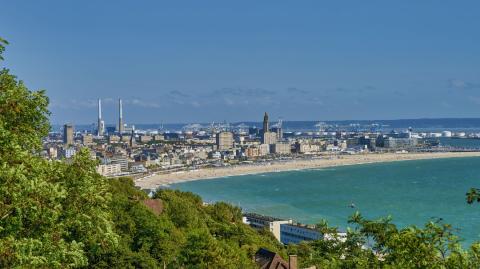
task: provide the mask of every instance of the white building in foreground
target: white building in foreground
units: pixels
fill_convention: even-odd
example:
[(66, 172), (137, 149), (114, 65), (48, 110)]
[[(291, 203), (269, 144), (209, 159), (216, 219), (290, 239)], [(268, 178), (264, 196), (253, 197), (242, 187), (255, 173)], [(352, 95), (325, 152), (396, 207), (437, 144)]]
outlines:
[(243, 217), (243, 223), (250, 225), (253, 228), (259, 230), (266, 229), (270, 231), (275, 237), (279, 242), (280, 240), (280, 225), (283, 224), (288, 224), (292, 223), (292, 220), (285, 220), (277, 218), (266, 216), (261, 215), (253, 213), (246, 213)]

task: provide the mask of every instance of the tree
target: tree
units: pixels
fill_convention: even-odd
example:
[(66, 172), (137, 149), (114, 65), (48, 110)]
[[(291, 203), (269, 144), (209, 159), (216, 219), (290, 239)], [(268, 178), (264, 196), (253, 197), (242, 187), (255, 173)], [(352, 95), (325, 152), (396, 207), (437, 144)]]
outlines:
[[(96, 174), (92, 161), (88, 159), (86, 151), (82, 151), (71, 164), (60, 162), (50, 162), (42, 158), (37, 154), (41, 146), (41, 139), (47, 135), (50, 128), (48, 120), (48, 99), (43, 91), (30, 91), (5, 68), (0, 71), (0, 268), (19, 267), (40, 267), (61, 268), (87, 266), (89, 257), (93, 258), (101, 249), (115, 246), (117, 236), (112, 233), (112, 221), (105, 203), (108, 205), (109, 198), (104, 191), (105, 179)], [(0, 53), (4, 51), (7, 42), (0, 38)]]
[[(390, 217), (373, 220), (366, 220), (359, 213), (355, 213), (348, 221), (355, 226), (348, 230), (346, 238), (333, 238), (329, 240), (321, 240), (306, 242), (296, 245), (288, 246), (289, 252), (299, 255), (299, 260), (302, 266), (316, 265), (322, 268), (480, 268), (480, 244), (476, 243), (471, 246), (469, 250), (463, 250), (453, 228), (439, 220), (433, 220), (427, 223), (424, 228), (411, 226), (400, 229), (393, 224)], [(337, 230), (324, 223), (318, 227), (322, 233), (335, 234)]]
[(470, 204), (474, 203), (475, 202), (479, 202), (480, 204), (480, 189), (476, 188), (472, 188), (468, 191), (466, 195), (467, 203)]
[[(82, 149), (71, 162), (47, 161), (39, 156), (42, 138), (46, 136), (50, 128), (48, 120), (48, 99), (43, 91), (31, 91), (5, 68), (0, 71), (0, 268), (72, 268), (77, 267), (110, 268), (256, 268), (252, 258), (255, 252), (262, 247), (276, 252), (285, 258), (287, 252), (299, 256), (300, 265), (304, 267), (316, 265), (322, 268), (480, 268), (480, 243), (475, 243), (468, 250), (463, 250), (452, 226), (434, 219), (422, 227), (411, 226), (400, 228), (393, 224), (390, 217), (367, 221), (360, 213), (356, 213), (348, 220), (353, 227), (347, 230), (346, 237), (338, 236), (338, 229), (322, 222), (317, 226), (321, 233), (330, 235), (330, 240), (318, 240), (282, 247), (269, 232), (258, 232), (241, 222), (241, 208), (224, 203), (204, 204), (201, 198), (193, 193), (162, 189), (157, 191), (154, 198), (161, 199), (164, 208), (160, 215), (153, 213), (143, 202), (148, 198), (145, 193), (135, 188), (133, 181), (129, 178), (107, 179), (96, 172), (96, 161), (91, 159), (88, 150)], [(467, 203), (480, 202), (480, 189), (472, 189), (467, 195)], [(7, 42), (0, 38), (0, 61)]]
[(5, 50), (5, 45), (8, 45), (8, 42), (4, 39), (0, 37), (0, 60), (4, 60), (3, 56), (2, 55)]

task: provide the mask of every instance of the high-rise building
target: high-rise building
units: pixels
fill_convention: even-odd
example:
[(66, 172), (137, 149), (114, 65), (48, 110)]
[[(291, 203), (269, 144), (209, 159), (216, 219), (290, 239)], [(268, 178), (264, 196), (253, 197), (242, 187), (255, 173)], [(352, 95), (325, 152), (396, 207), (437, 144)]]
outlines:
[(216, 140), (217, 150), (221, 150), (219, 151), (225, 150), (232, 149), (234, 145), (234, 140), (233, 133), (231, 132), (221, 132), (216, 135)]
[(65, 145), (73, 145), (74, 143), (74, 134), (73, 125), (71, 124), (65, 124), (64, 126), (63, 141)]
[(98, 136), (103, 136), (105, 131), (105, 125), (103, 120), (102, 119), (102, 114), (101, 99), (98, 99), (98, 126), (97, 132)]
[(124, 131), (123, 113), (123, 111), (122, 101), (120, 98), (119, 100), (119, 114), (118, 131), (119, 133), (123, 133)]
[(74, 144), (73, 135), (73, 125), (69, 123), (68, 123), (64, 125), (63, 126), (63, 143), (66, 145), (72, 145)]

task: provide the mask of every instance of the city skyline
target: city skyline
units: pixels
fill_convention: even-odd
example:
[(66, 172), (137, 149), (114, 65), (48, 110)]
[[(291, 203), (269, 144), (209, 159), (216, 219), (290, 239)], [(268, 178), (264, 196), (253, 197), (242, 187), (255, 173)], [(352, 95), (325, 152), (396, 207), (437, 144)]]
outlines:
[(141, 5), (126, 2), (76, 3), (55, 2), (48, 6), (32, 1), (19, 3), (5, 3), (0, 12), (0, 23), (4, 28), (1, 36), (9, 41), (4, 63), (32, 89), (46, 89), (51, 101), (52, 123), (75, 122), (81, 124), (95, 123), (97, 99), (103, 99), (103, 119), (116, 119), (115, 99), (122, 98), (127, 122), (140, 123), (173, 122), (254, 121), (266, 110), (287, 120), (329, 120), (439, 118), (475, 118), (480, 116), (480, 81), (477, 74), (480, 69), (479, 35), (475, 34), (480, 21), (476, 13), (480, 4), (474, 1), (427, 3), (408, 1), (400, 3), (351, 3), (347, 6), (339, 3), (306, 3), (248, 2), (228, 4), (217, 1), (206, 3), (191, 3), (187, 6), (176, 3), (145, 2)]
[[(114, 111), (109, 111), (112, 116), (106, 120), (103, 116), (102, 102), (102, 98), (96, 99), (97, 119), (95, 123), (93, 121), (88, 123), (83, 122), (67, 121), (63, 123), (53, 123), (53, 125), (75, 124), (78, 125), (95, 125), (97, 134), (99, 134), (99, 126), (101, 126), (101, 134), (105, 132), (106, 127), (115, 127), (116, 131), (120, 126), (127, 127), (127, 122), (123, 120), (123, 99), (118, 98), (115, 106), (109, 107)], [(370, 122), (375, 123), (375, 121), (381, 122), (419, 121), (426, 120), (424, 121), (453, 120), (457, 119), (460, 120), (480, 120), (480, 117), (437, 117), (435, 118), (408, 118), (388, 119), (384, 118), (364, 119), (357, 118), (332, 120), (286, 120), (288, 122), (315, 122), (318, 124), (324, 122), (328, 122), (332, 123), (337, 122), (353, 123), (358, 122)], [(263, 120), (258, 118), (250, 120), (226, 121), (228, 120), (220, 121), (202, 121), (170, 122), (129, 122), (130, 125), (141, 124), (139, 125), (161, 124), (191, 124), (196, 123), (207, 124), (218, 123), (216, 124), (227, 123), (237, 124), (246, 123), (256, 123), (265, 129), (265, 124), (269, 126), (269, 116), (268, 112), (263, 112)], [(273, 119), (277, 124), (284, 121), (285, 119), (281, 116), (276, 115)], [(113, 99), (107, 99), (110, 103)]]

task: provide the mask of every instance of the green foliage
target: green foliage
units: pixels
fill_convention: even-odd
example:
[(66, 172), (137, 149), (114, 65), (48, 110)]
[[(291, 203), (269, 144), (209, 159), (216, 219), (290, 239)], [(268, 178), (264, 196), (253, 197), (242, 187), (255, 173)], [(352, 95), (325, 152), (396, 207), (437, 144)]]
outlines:
[(17, 80), (15, 76), (11, 75), (7, 69), (0, 70), (0, 155), (8, 154), (15, 147), (19, 147), (24, 150), (33, 150), (41, 148), (41, 139), (47, 135), (50, 128), (48, 118), (49, 113), (47, 109), (48, 101), (44, 91), (30, 92), (22, 82)]
[(241, 213), (240, 209), (225, 203), (216, 203), (212, 205), (203, 205), (200, 197), (191, 193), (187, 193), (174, 190), (160, 190), (155, 196), (165, 202), (165, 216), (172, 220), (174, 224), (185, 236), (186, 242), (179, 256), (179, 266), (202, 268), (236, 268), (240, 267), (247, 268), (253, 267), (252, 258), (255, 252), (261, 247), (265, 247), (273, 250), (280, 251), (281, 247), (273, 237), (264, 237), (241, 222)]
[[(38, 156), (42, 138), (46, 136), (50, 127), (48, 121), (48, 99), (43, 91), (30, 91), (4, 68), (0, 73), (0, 268), (74, 268), (79, 267), (102, 268), (256, 268), (252, 258), (255, 252), (262, 247), (277, 252), (285, 258), (287, 253), (298, 255), (301, 268), (316, 265), (320, 268), (480, 268), (480, 244), (476, 243), (466, 250), (462, 249), (452, 227), (439, 221), (428, 222), (423, 228), (412, 226), (400, 229), (392, 223), (390, 217), (372, 221), (364, 219), (358, 212), (348, 220), (354, 227), (348, 230), (346, 237), (339, 237), (337, 229), (323, 222), (318, 225), (321, 233), (329, 235), (330, 239), (305, 242), (285, 248), (278, 243), (271, 233), (265, 231), (257, 232), (241, 222), (241, 209), (222, 202), (207, 205), (195, 194), (166, 189), (159, 190), (154, 197), (162, 202), (163, 212), (158, 216), (143, 204), (148, 197), (136, 188), (130, 178), (107, 179), (97, 174), (95, 168), (96, 162), (90, 158), (87, 150), (81, 150), (70, 163), (45, 160)], [(467, 195), (467, 202), (480, 201), (479, 189), (472, 189)], [(0, 37), (0, 59), (7, 43)]]
[[(158, 191), (157, 198), (162, 199), (165, 209), (159, 217), (143, 204), (143, 200), (148, 199), (145, 194), (135, 188), (131, 179), (124, 178), (108, 180), (95, 171), (96, 162), (90, 158), (87, 150), (81, 150), (71, 162), (47, 161), (36, 154), (41, 147), (41, 139), (47, 135), (50, 128), (48, 121), (48, 99), (43, 91), (30, 91), (4, 68), (0, 73), (0, 268), (61, 268), (82, 267), (103, 268), (107, 267), (122, 268), (160, 268), (167, 267), (224, 268), (253, 267), (252, 255), (260, 246), (276, 250), (282, 249), (271, 237), (263, 237), (241, 222), (241, 210), (224, 203), (204, 205), (200, 197), (191, 193), (166, 190)], [(7, 41), (0, 38), (0, 56)]]
[(266, 247), (273, 250), (282, 251), (282, 247), (278, 244), (272, 236), (263, 236), (241, 222), (241, 213), (239, 208), (223, 203), (204, 205), (200, 197), (191, 193), (172, 190), (161, 190), (156, 194), (155, 199), (161, 199), (164, 205), (164, 212), (158, 216), (153, 213), (143, 204), (143, 200), (149, 199), (143, 192), (136, 189), (131, 179), (124, 178), (110, 180), (110, 190), (112, 194), (111, 209), (114, 213), (115, 232), (120, 236), (118, 248), (102, 255), (89, 266), (99, 268), (112, 267), (121, 268), (180, 268), (256, 268), (251, 259), (259, 247)]
[(0, 60), (4, 60), (4, 59), (2, 55), (5, 50), (5, 45), (8, 45), (8, 41), (7, 41), (4, 39), (0, 37)]
[[(479, 244), (473, 244), (469, 250), (462, 250), (458, 237), (454, 235), (452, 227), (438, 220), (427, 223), (424, 228), (412, 226), (400, 229), (391, 223), (391, 218), (384, 218), (373, 221), (364, 219), (359, 213), (355, 213), (350, 219), (350, 223), (355, 225), (354, 229), (348, 230), (346, 239), (335, 238), (331, 240), (321, 240), (310, 242), (304, 242), (298, 245), (288, 246), (289, 252), (298, 254), (301, 265), (306, 266), (316, 265), (322, 268), (480, 268)], [(331, 228), (323, 223), (320, 229), (325, 233), (335, 233), (337, 228)]]
[(323, 221), (317, 227), (323, 234), (328, 236), (330, 240), (320, 240), (305, 242), (295, 245), (288, 245), (288, 253), (297, 254), (301, 266), (308, 267), (314, 264), (320, 268), (378, 268), (380, 263), (378, 259), (371, 250), (362, 247), (368, 239), (357, 230), (347, 230), (347, 237), (342, 237), (336, 227), (329, 227), (327, 222)]
[[(87, 152), (81, 151), (71, 164), (60, 162), (50, 162), (38, 156), (36, 152), (41, 146), (41, 139), (47, 135), (50, 128), (48, 121), (48, 100), (43, 91), (31, 92), (7, 70), (0, 70), (0, 268), (18, 267), (33, 268), (62, 268), (86, 266), (90, 258), (116, 244), (116, 236), (112, 231), (111, 216), (107, 207), (110, 199), (106, 192), (106, 181), (95, 172), (95, 165), (89, 158)], [(0, 53), (5, 48), (1, 46)]]
[(466, 195), (467, 202), (468, 204), (472, 204), (472, 203), (476, 202), (480, 203), (480, 189), (476, 188), (472, 188), (468, 191)]

